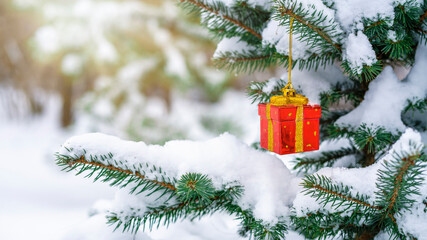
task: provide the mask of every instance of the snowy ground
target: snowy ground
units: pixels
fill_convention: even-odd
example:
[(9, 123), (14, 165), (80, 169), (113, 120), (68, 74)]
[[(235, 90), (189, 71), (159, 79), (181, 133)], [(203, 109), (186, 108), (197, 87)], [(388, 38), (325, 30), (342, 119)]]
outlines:
[(0, 154), (1, 158), (0, 177), (0, 239), (10, 240), (21, 239), (60, 239), (74, 225), (86, 218), (89, 207), (100, 198), (109, 198), (113, 197), (114, 189), (99, 183), (92, 184), (89, 180), (59, 171), (54, 162), (53, 154), (64, 140), (72, 134), (60, 130), (57, 124), (54, 105), (47, 114), (27, 121), (14, 122), (2, 120), (0, 126)]

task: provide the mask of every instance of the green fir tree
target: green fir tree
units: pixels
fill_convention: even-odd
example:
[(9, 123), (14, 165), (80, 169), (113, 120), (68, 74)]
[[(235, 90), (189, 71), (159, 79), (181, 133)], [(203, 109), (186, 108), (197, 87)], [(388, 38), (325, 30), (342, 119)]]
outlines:
[[(116, 154), (106, 146), (99, 146), (94, 151), (84, 138), (71, 140), (64, 145), (57, 157), (57, 164), (68, 171), (75, 170), (97, 180), (108, 182), (113, 186), (130, 188), (130, 194), (144, 194), (155, 197), (156, 204), (143, 210), (110, 211), (107, 217), (109, 223), (125, 231), (133, 231), (172, 223), (184, 218), (193, 219), (219, 211), (235, 216), (241, 222), (239, 234), (252, 239), (285, 239), (290, 231), (296, 232), (308, 239), (388, 239), (417, 239), (422, 237), (419, 231), (408, 227), (403, 219), (412, 218), (427, 224), (426, 156), (419, 132), (425, 132), (427, 128), (426, 108), (427, 90), (425, 80), (427, 57), (426, 39), (427, 27), (427, 0), (381, 1), (381, 7), (368, 1), (356, 0), (346, 2), (330, 0), (239, 0), (231, 1), (209, 0), (180, 0), (182, 7), (201, 16), (202, 24), (220, 40), (214, 59), (218, 65), (239, 72), (255, 72), (274, 65), (288, 69), (289, 59), (288, 41), (290, 20), (293, 19), (294, 44), (292, 67), (299, 75), (306, 73), (317, 76), (319, 82), (311, 82), (312, 92), (304, 84), (305, 78), (293, 78), (300, 93), (317, 96), (322, 108), (320, 133), (321, 151), (294, 156), (294, 173), (302, 177), (301, 188), (288, 206), (290, 211), (270, 222), (258, 216), (255, 206), (246, 206), (240, 202), (246, 187), (243, 183), (224, 180), (222, 187), (217, 184), (216, 177), (189, 170), (187, 174), (175, 175), (163, 169), (174, 167), (151, 164), (157, 160), (151, 156), (135, 156), (137, 162)], [(256, 103), (268, 102), (271, 96), (280, 94), (287, 82), (286, 78), (251, 83), (248, 89), (249, 97)], [(333, 69), (343, 71), (328, 82), (329, 86), (326, 90), (316, 86), (322, 84), (322, 74)], [(359, 186), (364, 181), (373, 188), (365, 190)], [(340, 170), (348, 173), (348, 180), (339, 177)], [(402, 70), (410, 68), (410, 72), (400, 77)], [(360, 179), (372, 172), (374, 178)], [(271, 156), (267, 153), (258, 153), (264, 156)]]

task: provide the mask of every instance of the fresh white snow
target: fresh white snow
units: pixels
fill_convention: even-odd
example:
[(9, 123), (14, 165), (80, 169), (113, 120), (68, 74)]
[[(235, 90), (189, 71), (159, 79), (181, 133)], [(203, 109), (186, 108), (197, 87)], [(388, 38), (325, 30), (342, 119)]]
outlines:
[(344, 52), (344, 58), (349, 64), (349, 66), (359, 74), (361, 74), (364, 65), (368, 66), (372, 66), (373, 64), (377, 62), (376, 55), (368, 38), (362, 31), (358, 31), (357, 34), (353, 34), (353, 33), (349, 35), (347, 40), (346, 45)]
[(335, 3), (334, 7), (336, 10), (336, 14), (337, 18), (346, 31), (350, 32), (356, 27), (359, 31), (364, 29), (358, 28), (358, 24), (365, 18), (375, 19), (379, 17), (387, 19), (391, 22), (394, 17), (394, 7), (393, 3), (397, 1), (393, 0), (377, 0), (373, 1), (369, 0), (335, 0), (334, 3)]
[(241, 53), (245, 53), (247, 52), (256, 50), (256, 48), (247, 44), (245, 41), (241, 41), (239, 37), (233, 37), (231, 38), (225, 38), (220, 41), (217, 46), (217, 48), (213, 56), (213, 58), (220, 58), (222, 54), (229, 52)]
[(426, 65), (427, 63), (427, 46), (419, 46), (416, 54), (415, 65), (405, 81), (400, 81), (390, 66), (385, 67), (382, 73), (370, 83), (369, 89), (365, 95), (364, 100), (361, 104), (349, 113), (338, 120), (336, 124), (349, 124), (353, 126), (358, 126), (362, 123), (371, 124), (378, 126), (382, 126), (386, 129), (393, 132), (402, 131), (406, 128), (401, 119), (401, 113), (406, 104), (406, 100), (414, 97), (423, 98), (427, 95), (427, 81), (424, 80), (427, 73)]

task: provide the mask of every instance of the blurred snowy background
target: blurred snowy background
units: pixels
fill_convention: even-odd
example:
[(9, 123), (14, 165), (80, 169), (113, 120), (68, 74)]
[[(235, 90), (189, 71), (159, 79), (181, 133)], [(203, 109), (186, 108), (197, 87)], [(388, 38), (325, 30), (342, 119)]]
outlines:
[[(105, 219), (88, 217), (108, 204), (108, 200), (113, 198), (115, 190), (107, 185), (61, 172), (54, 162), (54, 154), (68, 137), (87, 132), (102, 132), (126, 139), (161, 144), (170, 139), (207, 139), (229, 131), (248, 144), (257, 142), (259, 129), (256, 105), (251, 105), (245, 94), (247, 81), (264, 80), (277, 73), (275, 69), (270, 69), (263, 73), (249, 76), (237, 75), (217, 70), (210, 61), (216, 46), (206, 31), (199, 26), (198, 20), (183, 13), (173, 0), (110, 1), (106, 0), (1, 0), (0, 6), (0, 239), (132, 239), (133, 236), (120, 234), (110, 235), (112, 229), (105, 226)], [(220, 238), (239, 239), (235, 232), (236, 224), (231, 217), (215, 215), (199, 222), (185, 222), (176, 224), (167, 230), (163, 228), (135, 238), (140, 239), (216, 239)]]

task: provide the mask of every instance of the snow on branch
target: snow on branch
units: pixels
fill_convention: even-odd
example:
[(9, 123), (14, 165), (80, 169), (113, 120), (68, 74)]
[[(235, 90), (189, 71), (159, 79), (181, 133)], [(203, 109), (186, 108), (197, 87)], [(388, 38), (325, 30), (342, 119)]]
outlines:
[(349, 34), (348, 39), (347, 37), (346, 47), (344, 51), (344, 58), (348, 63), (353, 71), (360, 75), (362, 71), (364, 65), (368, 66), (372, 66), (373, 64), (377, 62), (376, 55), (375, 51), (373, 49), (371, 44), (365, 34), (361, 30), (356, 34)]
[(89, 171), (89, 177), (96, 171), (108, 178), (102, 181), (108, 181), (115, 185), (122, 187), (130, 186), (135, 188), (134, 184), (144, 183), (148, 182), (153, 189), (165, 190), (174, 196), (180, 179), (188, 173), (197, 173), (208, 176), (212, 181), (212, 185), (217, 192), (232, 186), (241, 185), (245, 191), (237, 201), (237, 205), (252, 211), (255, 218), (274, 223), (279, 217), (285, 215), (292, 200), (296, 193), (294, 188), (290, 186), (293, 178), (289, 171), (281, 161), (273, 156), (255, 150), (237, 140), (233, 135), (225, 134), (211, 140), (202, 142), (182, 141), (170, 141), (163, 146), (153, 145), (147, 145), (142, 142), (136, 142), (124, 141), (112, 136), (95, 133), (70, 138), (62, 147), (58, 154), (58, 162), (68, 170), (78, 169), (79, 173)]
[(251, 45), (237, 37), (230, 38), (224, 38), (218, 43), (217, 48), (213, 56), (213, 59), (215, 63), (219, 68), (226, 67), (237, 72), (247, 71), (252, 72), (258, 70), (263, 70), (267, 67), (276, 63), (278, 59), (276, 59), (271, 51), (264, 51)]
[[(85, 177), (91, 177), (96, 173), (97, 173), (94, 179), (96, 181), (100, 179), (104, 182), (110, 182), (110, 185), (114, 186), (125, 187), (130, 184), (136, 184), (131, 190), (132, 193), (141, 188), (140, 192), (148, 190), (156, 191), (163, 190), (165, 194), (171, 191), (176, 191), (175, 186), (171, 183), (175, 181), (168, 178), (161, 168), (158, 168), (154, 165), (149, 165), (148, 163), (135, 165), (129, 165), (125, 162), (118, 160), (114, 160), (114, 155), (110, 152), (98, 155), (87, 154), (79, 155), (73, 153), (73, 148), (64, 147), (65, 151), (60, 154), (57, 154), (57, 164), (67, 171), (77, 170), (77, 175), (87, 172), (89, 173)], [(147, 172), (151, 172), (150, 177), (146, 175)], [(155, 171), (159, 175), (152, 175)]]
[(341, 184), (333, 184), (331, 179), (324, 176), (314, 175), (309, 175), (304, 180), (303, 187), (305, 188), (303, 192), (312, 197), (320, 200), (322, 204), (326, 204), (332, 201), (332, 207), (339, 206), (344, 206), (345, 211), (357, 205), (360, 207), (364, 207), (376, 210), (381, 209), (367, 202), (370, 196), (356, 194), (356, 196), (352, 196), (350, 193), (350, 188)]

